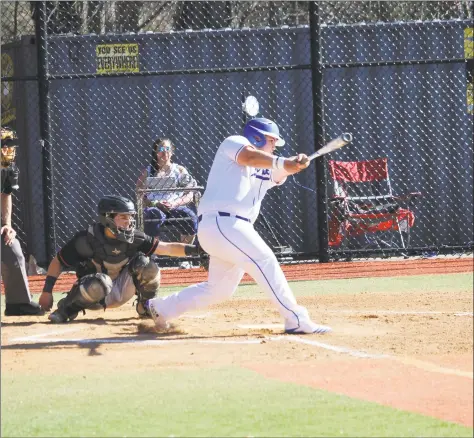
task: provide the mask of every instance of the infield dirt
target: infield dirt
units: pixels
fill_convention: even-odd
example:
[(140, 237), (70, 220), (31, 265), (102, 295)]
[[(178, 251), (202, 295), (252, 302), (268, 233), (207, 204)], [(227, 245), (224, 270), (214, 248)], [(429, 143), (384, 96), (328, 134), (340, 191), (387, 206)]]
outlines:
[[(299, 303), (307, 306), (314, 320), (331, 326), (335, 331), (325, 336), (313, 335), (293, 337), (282, 333), (282, 321), (268, 299), (262, 294), (255, 298), (238, 297), (200, 312), (191, 313), (175, 321), (174, 328), (166, 333), (156, 333), (151, 321), (137, 319), (132, 303), (105, 312), (90, 312), (67, 325), (51, 325), (45, 317), (2, 318), (2, 371), (36, 373), (57, 371), (80, 374), (85, 366), (91, 372), (107, 368), (109, 372), (140, 369), (237, 366), (249, 368), (267, 377), (311, 386), (406, 410), (425, 414), (473, 427), (473, 294), (468, 291), (461, 293), (435, 289), (429, 292), (412, 293), (396, 292), (325, 294), (298, 298)], [(419, 264), (402, 262), (405, 268), (397, 270), (396, 262), (384, 262), (383, 269), (372, 264), (371, 274), (378, 272), (391, 276), (412, 274), (472, 272), (472, 259), (456, 259), (448, 263), (422, 259)], [(322, 276), (322, 265), (306, 265), (287, 272), (288, 278), (294, 278), (295, 272), (302, 272), (306, 278), (316, 271)], [(354, 276), (364, 276), (364, 264), (354, 263)], [(332, 271), (327, 268), (324, 275), (335, 275), (343, 271), (340, 264)], [(194, 281), (200, 280), (194, 272)]]

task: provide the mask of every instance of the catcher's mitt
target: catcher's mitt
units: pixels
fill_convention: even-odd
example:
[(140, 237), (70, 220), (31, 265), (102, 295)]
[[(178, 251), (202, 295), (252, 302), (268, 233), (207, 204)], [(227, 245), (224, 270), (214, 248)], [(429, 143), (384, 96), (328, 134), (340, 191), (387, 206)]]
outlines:
[(200, 253), (199, 263), (201, 267), (203, 267), (207, 272), (209, 269), (209, 265), (210, 259), (209, 254), (208, 254), (204, 252)]

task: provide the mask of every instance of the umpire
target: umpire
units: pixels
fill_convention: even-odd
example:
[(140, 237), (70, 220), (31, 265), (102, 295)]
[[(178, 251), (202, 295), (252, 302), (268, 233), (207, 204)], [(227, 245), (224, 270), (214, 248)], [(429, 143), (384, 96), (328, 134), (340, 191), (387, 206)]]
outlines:
[(4, 285), (6, 299), (5, 316), (40, 315), (45, 313), (38, 304), (33, 302), (29, 289), (24, 258), (20, 244), (16, 236), (16, 231), (11, 227), (12, 205), (12, 192), (19, 189), (18, 180), (19, 172), (15, 163), (16, 151), (18, 141), (16, 133), (9, 128), (1, 128), (1, 255), (1, 273)]

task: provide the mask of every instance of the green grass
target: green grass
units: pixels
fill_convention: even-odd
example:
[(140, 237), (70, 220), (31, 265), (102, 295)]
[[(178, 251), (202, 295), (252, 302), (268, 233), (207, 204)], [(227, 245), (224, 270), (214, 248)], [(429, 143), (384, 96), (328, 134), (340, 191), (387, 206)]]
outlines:
[[(447, 292), (455, 290), (461, 292), (473, 293), (473, 273), (458, 273), (454, 274), (445, 274), (387, 277), (363, 278), (328, 280), (296, 281), (291, 281), (290, 285), (293, 291), (296, 296), (306, 296), (326, 294), (347, 294), (370, 293), (414, 293), (435, 291), (440, 292)], [(247, 298), (254, 297), (264, 298), (265, 296), (263, 292), (259, 286), (255, 284), (240, 285), (234, 296)], [(161, 289), (160, 294), (166, 295), (180, 291), (184, 286), (177, 287), (169, 287)]]
[[(83, 436), (297, 436), (430, 437), (473, 436), (473, 429), (440, 420), (302, 386), (264, 378), (256, 373), (238, 368), (140, 371), (133, 374), (115, 371), (113, 364), (102, 375), (89, 374), (83, 369), (75, 371), (72, 365), (68, 371), (46, 370), (30, 375), (2, 370), (1, 433), (3, 437), (51, 436), (56, 437)], [(430, 291), (472, 293), (473, 273), (400, 277), (290, 282), (296, 295), (379, 293), (414, 293)], [(235, 298), (266, 297), (257, 285), (252, 284), (239, 287)], [(163, 288), (161, 293), (165, 295), (181, 290), (180, 286)], [(55, 293), (55, 303), (64, 295)]]
[[(297, 281), (289, 282), (295, 295), (306, 296), (310, 296), (316, 294), (347, 294), (370, 293), (413, 293), (437, 291), (438, 292), (447, 292), (455, 290), (461, 292), (473, 293), (473, 273), (459, 273), (455, 274), (445, 274), (389, 277), (360, 278), (329, 280)], [(237, 296), (251, 295), (255, 293), (254, 289), (261, 290), (257, 285), (245, 285), (240, 287)]]
[(302, 386), (266, 379), (254, 372), (235, 368), (226, 369), (140, 372), (129, 374), (118, 374), (88, 375), (84, 369), (77, 375), (14, 375), (2, 374), (2, 437), (49, 436), (53, 437), (166, 436), (309, 436), (418, 437), (425, 436), (436, 437), (473, 436), (473, 430), (459, 425), (358, 400)]
[[(299, 281), (291, 281), (290, 284), (295, 296), (308, 296), (326, 294), (347, 294), (370, 293), (414, 293), (435, 291), (440, 292), (447, 292), (455, 290), (461, 293), (473, 293), (473, 272), (463, 273), (409, 276), (362, 278), (327, 280)], [(254, 284), (240, 285), (234, 296), (236, 298), (266, 298), (259, 285)], [(185, 286), (174, 286), (160, 288), (160, 296), (165, 296), (182, 290)], [(63, 293), (57, 292), (53, 294), (55, 303), (63, 297)], [(1, 303), (3, 309), (4, 303), (4, 296), (2, 294)]]

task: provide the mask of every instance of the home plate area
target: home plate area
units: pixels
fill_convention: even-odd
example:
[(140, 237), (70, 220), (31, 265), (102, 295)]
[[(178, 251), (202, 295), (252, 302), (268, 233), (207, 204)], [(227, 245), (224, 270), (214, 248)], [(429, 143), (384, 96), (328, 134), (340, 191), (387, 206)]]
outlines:
[[(439, 355), (470, 351), (470, 340), (466, 333), (472, 332), (472, 311), (467, 313), (465, 303), (453, 302), (453, 309), (428, 310), (411, 301), (409, 306), (388, 294), (371, 295), (366, 297), (359, 297), (356, 304), (349, 296), (344, 303), (339, 296), (301, 297), (300, 302), (307, 307), (314, 321), (331, 326), (334, 332), (324, 335), (284, 335), (281, 317), (268, 300), (236, 298), (205, 310), (188, 313), (173, 321), (169, 331), (156, 331), (152, 321), (138, 318), (132, 305), (104, 311), (87, 311), (86, 315), (80, 314), (75, 321), (62, 325), (53, 325), (44, 317), (23, 318), (18, 325), (9, 319), (2, 324), (2, 345), (13, 349), (14, 345), (29, 344), (30, 350), (38, 344), (50, 350), (70, 349), (74, 346), (95, 346), (96, 351), (102, 349), (148, 347), (155, 346), (175, 349), (218, 348), (219, 363), (223, 358), (222, 353), (224, 348), (260, 346), (266, 359), (289, 360), (316, 360), (320, 356), (345, 355), (356, 357), (380, 358), (396, 355)], [(32, 324), (25, 327), (25, 320), (30, 320)], [(430, 302), (433, 306), (433, 295)]]

